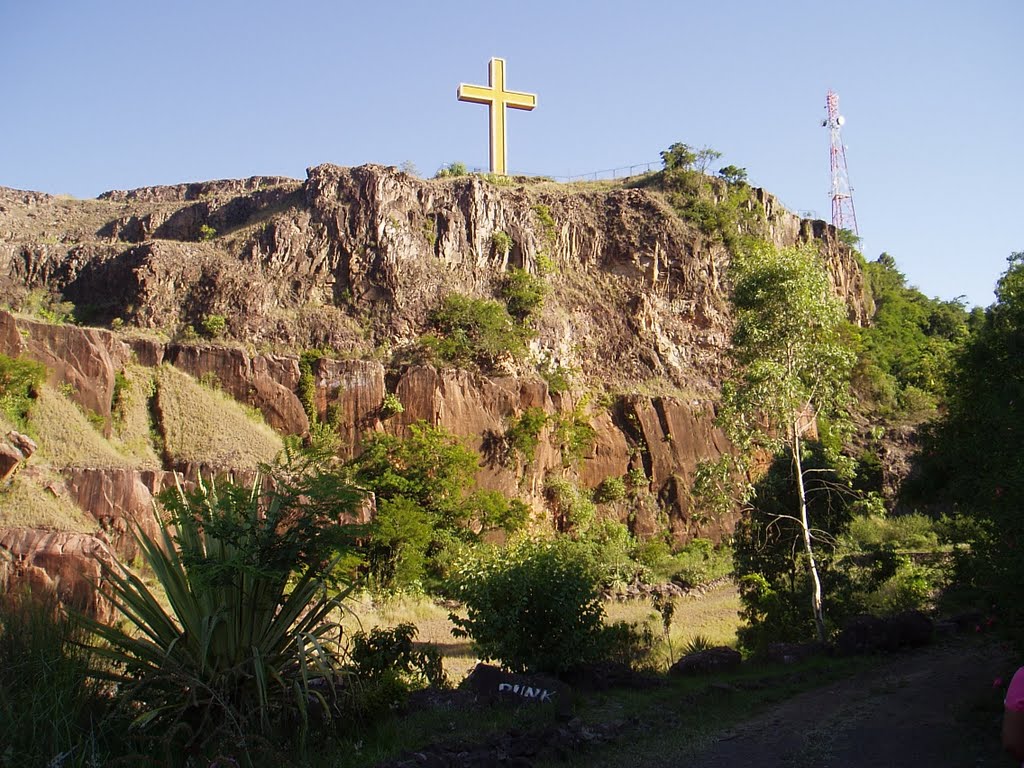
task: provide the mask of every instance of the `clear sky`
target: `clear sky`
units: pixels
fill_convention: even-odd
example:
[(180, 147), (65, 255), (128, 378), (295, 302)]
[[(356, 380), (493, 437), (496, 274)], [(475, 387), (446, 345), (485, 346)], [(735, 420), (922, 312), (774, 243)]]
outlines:
[(1024, 0), (906, 2), (899, 0), (581, 2), (524, 0), (496, 3), (437, 0), (418, 2), (147, 0), (0, 0), (0, 185), (90, 198), (108, 189), (265, 174), (303, 178), (313, 164), (413, 163), (425, 177), (456, 159), (476, 169), (487, 166), (487, 108), (455, 101), (459, 82), (485, 84), (490, 56), (507, 59), (507, 87), (539, 94), (535, 112), (509, 112), (509, 169), (520, 172), (568, 177), (652, 160), (673, 141), (714, 148), (793, 209), (830, 218), (828, 131), (821, 126), (827, 89), (838, 92), (863, 252), (870, 260), (888, 251), (913, 284), (929, 295), (986, 306), (1010, 252), (1024, 250)]

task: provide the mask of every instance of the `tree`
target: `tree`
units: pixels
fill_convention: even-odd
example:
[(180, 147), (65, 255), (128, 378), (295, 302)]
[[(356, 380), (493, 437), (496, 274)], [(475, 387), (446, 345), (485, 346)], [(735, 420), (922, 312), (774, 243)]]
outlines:
[(815, 428), (816, 416), (830, 416), (834, 426), (843, 414), (854, 356), (839, 336), (844, 320), (844, 306), (832, 293), (829, 279), (816, 251), (810, 245), (779, 250), (760, 242), (740, 251), (733, 264), (735, 324), (731, 341), (735, 368), (723, 386), (723, 398), (720, 422), (745, 458), (766, 450), (770, 455), (788, 454), (797, 490), (796, 508), (793, 515), (779, 515), (797, 523), (804, 553), (805, 565), (812, 584), (811, 602), (818, 638), (824, 641), (825, 631), (821, 581), (815, 557), (815, 533), (808, 515), (806, 469), (804, 463), (805, 437)]
[(1024, 646), (1024, 559), (1020, 558), (1024, 537), (1024, 452), (1020, 451), (1024, 436), (1024, 251), (1009, 256), (1007, 270), (996, 284), (996, 302), (985, 311), (984, 319), (956, 358), (948, 395), (946, 414), (926, 440), (919, 480), (906, 484), (905, 493), (946, 505), (952, 502), (971, 549), (958, 563), (957, 584), (978, 590), (973, 599), (997, 606), (1019, 642)]
[(720, 169), (717, 174), (727, 182), (733, 184), (743, 184), (747, 182), (747, 172), (745, 168), (741, 168), (734, 165), (729, 165)]
[(683, 170), (688, 170), (692, 168), (697, 159), (697, 154), (689, 145), (679, 142), (675, 142), (667, 149), (660, 153), (663, 164), (664, 170), (669, 171), (680, 169)]

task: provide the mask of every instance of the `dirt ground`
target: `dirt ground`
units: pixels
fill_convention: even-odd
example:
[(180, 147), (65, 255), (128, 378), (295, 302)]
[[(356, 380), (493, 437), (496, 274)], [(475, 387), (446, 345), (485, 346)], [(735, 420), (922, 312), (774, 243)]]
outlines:
[(799, 695), (735, 727), (714, 735), (702, 751), (686, 756), (672, 756), (638, 768), (675, 765), (691, 768), (898, 768), (918, 766), (933, 768), (999, 767), (1010, 768), (1014, 762), (1000, 752), (999, 735), (1002, 689), (993, 683), (998, 677), (1006, 681), (1016, 665), (1008, 650), (996, 643), (956, 641), (893, 657), (883, 665), (859, 676)]

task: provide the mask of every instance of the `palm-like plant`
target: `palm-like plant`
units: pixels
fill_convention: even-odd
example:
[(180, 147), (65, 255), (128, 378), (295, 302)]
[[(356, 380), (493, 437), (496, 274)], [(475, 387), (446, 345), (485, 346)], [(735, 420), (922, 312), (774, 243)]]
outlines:
[(99, 674), (117, 682), (128, 699), (140, 706), (136, 726), (160, 726), (165, 737), (183, 736), (186, 744), (195, 747), (225, 739), (268, 733), (281, 714), (306, 728), (310, 702), (325, 714), (340, 671), (337, 646), (328, 636), (341, 631), (330, 615), (352, 589), (331, 593), (326, 580), (353, 531), (338, 520), (359, 503), (359, 493), (333, 475), (302, 473), (274, 476), (271, 491), (264, 491), (259, 480), (251, 488), (200, 481), (192, 492), (179, 485), (160, 498), (170, 517), (155, 540), (137, 529), (142, 556), (165, 594), (169, 611), (137, 573), (120, 564), (107, 568), (104, 594), (127, 620), (127, 629), (91, 622), (91, 628), (104, 642), (95, 652), (109, 662)]

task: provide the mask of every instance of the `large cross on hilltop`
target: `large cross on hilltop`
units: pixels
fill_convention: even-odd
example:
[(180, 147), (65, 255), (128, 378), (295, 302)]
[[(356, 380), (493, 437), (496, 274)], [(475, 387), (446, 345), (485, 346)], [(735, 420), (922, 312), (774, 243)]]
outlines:
[(505, 106), (529, 111), (536, 107), (537, 95), (528, 93), (505, 90), (505, 60), (500, 58), (491, 58), (489, 65), (489, 87), (460, 84), (457, 93), (458, 100), (489, 105), (490, 129), (490, 169), (493, 174), (505, 175), (507, 162)]

